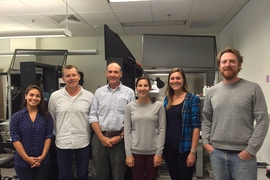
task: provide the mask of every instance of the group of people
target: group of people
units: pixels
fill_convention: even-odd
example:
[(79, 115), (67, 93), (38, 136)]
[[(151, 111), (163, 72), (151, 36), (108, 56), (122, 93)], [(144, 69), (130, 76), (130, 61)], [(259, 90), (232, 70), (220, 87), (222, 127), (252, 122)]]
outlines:
[[(147, 76), (138, 77), (135, 83), (137, 99), (133, 90), (121, 83), (122, 72), (119, 64), (112, 62), (107, 67), (106, 73), (108, 84), (98, 88), (94, 95), (79, 85), (80, 75), (77, 68), (71, 64), (62, 68), (62, 79), (66, 83), (66, 87), (53, 93), (50, 98), (47, 112), (42, 92), (38, 86), (32, 84), (26, 89), (24, 102), (21, 110), (13, 114), (10, 123), (10, 131), (13, 144), (17, 152), (14, 160), (16, 173), (21, 180), (45, 180), (49, 166), (49, 149), (51, 140), (55, 135), (55, 140), (59, 173), (59, 180), (70, 180), (73, 163), (75, 159), (78, 180), (89, 180), (88, 173), (89, 154), (91, 149), (95, 170), (96, 180), (106, 180), (110, 179), (119, 180), (129, 179), (140, 180), (157, 180), (160, 164), (165, 160), (170, 176), (172, 180), (192, 180), (197, 157), (196, 153), (201, 130), (204, 148), (210, 155), (210, 159), (213, 171), (213, 177), (217, 180), (257, 180), (256, 155), (262, 144), (268, 129), (268, 115), (266, 103), (263, 93), (259, 85), (238, 77), (238, 73), (241, 69), (243, 58), (237, 50), (232, 48), (226, 48), (217, 55), (217, 62), (219, 70), (223, 77), (223, 81), (210, 88), (205, 99), (203, 111), (201, 113), (201, 102), (198, 96), (189, 92), (185, 72), (180, 68), (173, 68), (169, 74), (164, 104), (150, 97), (151, 83)], [(125, 179), (125, 171), (130, 168), (133, 176)], [(95, 132), (91, 138), (91, 128)]]

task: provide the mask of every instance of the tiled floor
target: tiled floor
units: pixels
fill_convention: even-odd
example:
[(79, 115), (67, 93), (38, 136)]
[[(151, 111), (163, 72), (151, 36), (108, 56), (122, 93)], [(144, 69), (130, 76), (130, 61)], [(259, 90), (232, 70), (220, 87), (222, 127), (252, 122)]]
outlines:
[[(258, 168), (258, 180), (268, 180), (270, 179), (265, 176), (266, 172), (265, 168)], [(1, 169), (2, 175), (5, 176), (10, 176), (15, 175), (15, 173), (14, 169)], [(170, 180), (170, 178), (168, 174), (164, 172), (163, 171), (158, 179), (159, 180)], [(207, 172), (204, 173), (204, 178), (200, 178), (194, 177), (193, 180), (198, 180), (196, 179), (205, 180), (214, 180), (210, 178), (209, 177), (209, 176)]]
[[(268, 180), (270, 179), (266, 177), (266, 172), (265, 168), (258, 168), (258, 180)], [(194, 176), (193, 179), (194, 180), (200, 179), (201, 180), (214, 180), (210, 178), (209, 177), (209, 176), (208, 172), (205, 172), (204, 174), (204, 178), (198, 178)], [(162, 173), (158, 179), (159, 180), (170, 180), (170, 178), (168, 174)]]
[(13, 168), (9, 169), (1, 168), (1, 173), (2, 177), (7, 176), (12, 176), (16, 175), (15, 170)]

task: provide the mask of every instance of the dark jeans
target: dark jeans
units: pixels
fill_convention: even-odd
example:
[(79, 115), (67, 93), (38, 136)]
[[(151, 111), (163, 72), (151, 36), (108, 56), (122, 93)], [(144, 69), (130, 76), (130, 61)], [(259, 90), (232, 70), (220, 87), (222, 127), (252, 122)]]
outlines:
[(169, 172), (170, 176), (172, 180), (192, 180), (193, 176), (193, 173), (195, 168), (195, 164), (191, 167), (187, 167), (186, 162), (188, 156), (190, 152), (190, 151), (182, 153), (179, 153), (178, 149), (173, 148), (165, 145), (163, 153), (167, 168)]
[(58, 161), (59, 171), (59, 180), (71, 180), (71, 174), (73, 163), (73, 156), (75, 159), (77, 175), (79, 179), (80, 180), (89, 180), (88, 173), (89, 156), (90, 150), (90, 145), (86, 146), (86, 147), (78, 149), (59, 149), (57, 146), (56, 149)]
[(25, 168), (18, 166), (14, 166), (16, 173), (20, 180), (47, 180), (47, 178), (49, 166), (50, 165), (49, 162), (47, 164), (43, 164), (39, 167), (33, 168)]

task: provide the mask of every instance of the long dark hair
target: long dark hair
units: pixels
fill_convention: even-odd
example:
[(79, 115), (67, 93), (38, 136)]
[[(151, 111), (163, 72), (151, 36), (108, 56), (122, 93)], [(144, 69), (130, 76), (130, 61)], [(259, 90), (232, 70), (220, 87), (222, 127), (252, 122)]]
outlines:
[[(151, 84), (150, 79), (146, 76), (141, 76), (137, 78), (135, 85), (136, 88), (137, 86), (139, 81), (142, 80), (147, 80), (150, 90), (151, 90)], [(151, 97), (149, 93), (149, 97), (152, 103), (155, 103), (156, 101), (156, 99)]]
[(168, 104), (166, 108), (166, 109), (170, 109), (171, 108), (172, 100), (173, 102), (174, 91), (171, 87), (169, 81), (170, 83), (170, 78), (173, 73), (178, 72), (182, 75), (183, 80), (183, 84), (182, 89), (184, 92), (189, 92), (187, 82), (185, 73), (183, 69), (179, 68), (173, 68), (170, 72), (168, 78), (168, 82), (166, 91), (165, 92), (166, 97), (167, 95), (168, 100)]
[[(39, 86), (35, 85), (30, 85), (26, 88), (25, 93), (26, 96), (29, 92), (29, 91), (35, 89), (39, 91), (41, 100), (39, 104), (38, 105), (38, 110), (47, 120), (49, 117), (47, 110), (46, 105), (44, 98), (43, 92), (41, 90)], [(23, 108), (27, 107), (27, 103), (25, 98), (22, 102), (22, 103), (21, 107)]]

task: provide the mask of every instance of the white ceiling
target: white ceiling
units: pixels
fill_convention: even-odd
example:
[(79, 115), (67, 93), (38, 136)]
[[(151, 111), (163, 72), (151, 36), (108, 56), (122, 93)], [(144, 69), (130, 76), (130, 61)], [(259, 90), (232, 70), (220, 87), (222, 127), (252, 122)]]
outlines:
[[(208, 34), (219, 33), (226, 25), (249, 0), (156, 0), (140, 2), (118, 3), (109, 3), (108, 0), (19, 0), (0, 0), (0, 31), (19, 30), (51, 29), (68, 27), (74, 36), (78, 37), (93, 36), (103, 36), (103, 25), (106, 24), (115, 32), (122, 36), (127, 35), (158, 34), (173, 34), (177, 35), (186, 34)], [(121, 22), (169, 21), (170, 20), (186, 20), (186, 25), (169, 26), (127, 27), (122, 27)], [(70, 20), (64, 21), (67, 14), (70, 16), (73, 15), (81, 22), (75, 22)], [(67, 1), (68, 9), (66, 5)]]

